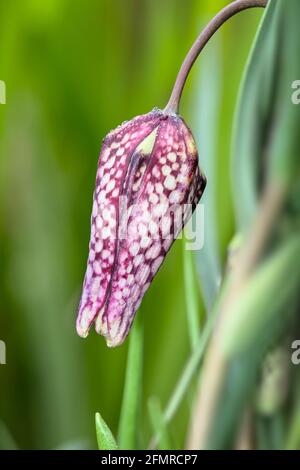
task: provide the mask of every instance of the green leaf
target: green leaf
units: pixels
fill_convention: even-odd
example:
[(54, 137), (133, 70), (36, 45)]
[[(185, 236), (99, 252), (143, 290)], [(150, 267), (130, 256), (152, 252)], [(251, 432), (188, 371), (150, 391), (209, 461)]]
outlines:
[[(229, 362), (226, 378), (221, 391), (218, 405), (212, 425), (207, 447), (210, 449), (232, 449), (235, 437), (241, 422), (241, 418), (247, 406), (252, 406), (257, 384), (259, 373), (266, 354), (270, 349), (282, 339), (283, 335), (286, 334), (289, 323), (286, 316), (284, 310), (282, 315), (278, 315), (277, 321), (270, 320), (266, 327), (257, 331), (255, 342), (238, 354), (233, 357)], [(264, 434), (268, 443), (260, 441), (256, 444), (260, 448), (270, 448), (274, 436), (270, 435), (272, 429), (265, 430)], [(290, 309), (289, 316), (296, 314), (295, 304), (291, 304)]]
[(119, 425), (118, 440), (120, 449), (137, 449), (138, 427), (138, 419), (140, 407), (142, 382), (143, 352), (143, 333), (142, 312), (139, 312), (135, 320), (129, 339), (129, 346), (126, 370), (125, 383), (124, 388), (122, 405)]
[(300, 449), (300, 381), (298, 375), (295, 385), (294, 392), (294, 403), (291, 414), (291, 420), (288, 432), (286, 438), (285, 450), (291, 450)]
[(151, 422), (152, 426), (154, 432), (157, 437), (157, 445), (158, 449), (165, 450), (169, 450), (173, 448), (171, 442), (171, 438), (168, 431), (166, 423), (164, 419), (159, 399), (156, 397), (151, 397), (148, 401), (148, 408)]
[(281, 313), (285, 305), (290, 305), (298, 290), (300, 279), (300, 266), (299, 262), (300, 252), (300, 236), (293, 236), (267, 260), (261, 266), (252, 276), (232, 308), (231, 315), (227, 318), (222, 327), (223, 331), (222, 342), (221, 346), (227, 357), (231, 357), (243, 351), (255, 343), (260, 332), (264, 330), (271, 321), (275, 321), (276, 317)]
[(270, 0), (262, 19), (260, 27), (256, 35), (244, 74), (241, 86), (236, 110), (233, 137), (233, 194), (239, 230), (243, 230), (249, 223), (255, 213), (260, 184), (262, 176), (266, 142), (269, 137), (270, 129), (273, 124), (274, 95), (276, 87), (276, 79), (278, 72), (277, 54), (280, 27), (278, 1)]
[(300, 63), (299, 59), (300, 41), (299, 28), (300, 2), (297, 0), (290, 0), (287, 2), (283, 0), (278, 0), (278, 7), (280, 11), (281, 23), (281, 29), (279, 55), (279, 60), (280, 67), (276, 79), (278, 83), (277, 89), (277, 93), (273, 98), (276, 104), (274, 121), (275, 123), (273, 131), (274, 137), (272, 140), (272, 158), (270, 162), (270, 170), (271, 175), (275, 174), (287, 184), (290, 185), (297, 180), (299, 184), (300, 172), (300, 158), (299, 160), (300, 148), (299, 132), (300, 124), (300, 110), (299, 105), (293, 103), (292, 98), (293, 90), (292, 86), (295, 80), (300, 80)]
[(198, 91), (195, 95), (195, 111), (192, 117), (192, 126), (199, 151), (200, 166), (207, 178), (208, 183), (203, 194), (201, 201), (205, 209), (205, 217), (203, 229), (205, 242), (203, 247), (195, 253), (201, 288), (205, 305), (208, 312), (212, 308), (220, 285), (221, 275), (221, 264), (219, 242), (219, 230), (217, 222), (218, 218), (217, 195), (217, 185), (212, 183), (218, 179), (218, 160), (217, 156), (218, 150), (216, 135), (218, 134), (220, 123), (220, 104), (222, 84), (222, 72), (221, 61), (220, 40), (217, 36), (215, 39), (217, 47), (211, 49), (209, 57), (204, 55), (202, 59), (203, 63), (198, 80)]
[(15, 441), (6, 425), (3, 421), (0, 421), (0, 450), (14, 450), (18, 449), (18, 447)]
[[(172, 420), (178, 409), (188, 389), (204, 355), (207, 345), (215, 324), (216, 316), (219, 311), (219, 307), (227, 290), (228, 282), (225, 280), (214, 306), (198, 338), (197, 343), (185, 366), (170, 398), (163, 414), (164, 422), (168, 423)], [(155, 435), (151, 441), (150, 446), (152, 447), (157, 444), (157, 436)]]
[(98, 411), (95, 415), (95, 419), (96, 431), (97, 441), (99, 450), (114, 450), (118, 449), (118, 447), (115, 439), (110, 429)]
[(200, 328), (200, 307), (198, 287), (195, 270), (194, 261), (193, 251), (186, 249), (185, 243), (183, 243), (183, 273), (184, 277), (185, 297), (187, 314), (188, 326), (188, 330), (190, 339), (191, 349), (193, 350), (196, 346), (199, 334)]

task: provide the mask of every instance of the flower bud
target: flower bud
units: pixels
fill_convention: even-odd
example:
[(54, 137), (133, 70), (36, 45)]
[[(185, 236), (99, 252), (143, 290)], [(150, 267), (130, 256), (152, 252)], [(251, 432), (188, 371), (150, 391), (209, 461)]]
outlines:
[(182, 119), (178, 116), (155, 109), (146, 115), (139, 116), (123, 124), (107, 135), (103, 142), (98, 164), (91, 222), (91, 234), (88, 262), (79, 309), (77, 321), (77, 333), (85, 338), (94, 322), (96, 331), (105, 337), (108, 346), (116, 346), (122, 343), (126, 337), (140, 303), (154, 276), (160, 267), (170, 247), (191, 215), (205, 188), (206, 180), (199, 170), (197, 149), (191, 132)]

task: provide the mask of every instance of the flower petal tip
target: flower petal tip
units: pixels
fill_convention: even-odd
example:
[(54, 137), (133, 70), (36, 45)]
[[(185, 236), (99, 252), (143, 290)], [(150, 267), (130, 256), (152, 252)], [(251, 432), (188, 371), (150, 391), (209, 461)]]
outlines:
[(76, 325), (76, 331), (78, 335), (82, 338), (86, 338), (88, 335), (89, 334), (89, 330), (88, 329), (86, 330), (82, 329), (80, 325)]

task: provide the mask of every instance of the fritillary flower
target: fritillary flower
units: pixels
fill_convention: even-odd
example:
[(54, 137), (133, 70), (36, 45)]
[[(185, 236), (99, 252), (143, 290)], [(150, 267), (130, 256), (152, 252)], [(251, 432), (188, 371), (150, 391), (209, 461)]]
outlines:
[(206, 182), (205, 178), (199, 169), (197, 149), (191, 132), (180, 116), (156, 109), (145, 115), (139, 116), (125, 123), (107, 135), (103, 142), (98, 164), (91, 222), (91, 234), (88, 262), (77, 321), (77, 331), (80, 336), (86, 337), (93, 322), (97, 332), (105, 337), (108, 346), (118, 346), (126, 338), (136, 312), (146, 291), (165, 258), (172, 244), (191, 215), (203, 192)]

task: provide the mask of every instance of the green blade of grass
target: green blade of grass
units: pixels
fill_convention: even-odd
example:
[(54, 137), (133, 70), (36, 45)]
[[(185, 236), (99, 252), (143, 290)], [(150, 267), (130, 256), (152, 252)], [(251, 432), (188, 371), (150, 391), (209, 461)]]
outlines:
[(118, 449), (118, 447), (115, 439), (110, 429), (100, 414), (100, 413), (96, 412), (95, 416), (96, 436), (99, 450), (114, 450)]
[(209, 183), (216, 181), (218, 172), (217, 161), (217, 146), (216, 137), (220, 123), (219, 108), (222, 84), (222, 79), (221, 56), (220, 52), (219, 39), (215, 38), (217, 47), (210, 51), (210, 56), (202, 56), (203, 64), (200, 71), (199, 82), (199, 90), (195, 97), (196, 103), (194, 115), (191, 120), (199, 150), (199, 159), (201, 168), (206, 176), (208, 183), (200, 203), (203, 204), (205, 209), (204, 219), (204, 244), (202, 248), (196, 251), (196, 260), (197, 270), (199, 274), (201, 289), (205, 306), (208, 312), (212, 308), (220, 285), (221, 275), (221, 262), (218, 236), (219, 232), (217, 225), (218, 213), (216, 198), (217, 196), (216, 185)]
[[(286, 434), (285, 444), (284, 448), (287, 450), (300, 450), (300, 377), (296, 371), (293, 393), (292, 391), (293, 397), (293, 403), (290, 416), (289, 417), (289, 425), (288, 430)], [(294, 366), (295, 368), (300, 366)]]
[(195, 270), (193, 253), (191, 250), (187, 250), (184, 242), (183, 245), (183, 272), (184, 280), (185, 296), (187, 316), (188, 329), (190, 340), (191, 348), (193, 351), (196, 346), (199, 335), (200, 327), (200, 319), (199, 314), (200, 310), (198, 289)]
[[(163, 414), (164, 423), (169, 423), (176, 413), (198, 368), (213, 329), (214, 321), (214, 317), (212, 314), (208, 319), (199, 337), (196, 345), (190, 357), (187, 362), (170, 398)], [(151, 440), (149, 446), (151, 448), (156, 447), (158, 436), (155, 434)]]
[(168, 403), (164, 413), (164, 418), (167, 423), (172, 419), (176, 412), (188, 388), (204, 354), (207, 345), (215, 324), (217, 314), (219, 310), (219, 307), (227, 290), (229, 282), (229, 279), (225, 278), (222, 287), (212, 310), (198, 338), (195, 348), (186, 364)]
[[(300, 269), (297, 262), (300, 255), (300, 237), (293, 235), (283, 244), (271, 258), (266, 260), (253, 276), (240, 298), (233, 307), (232, 320), (228, 323), (223, 324), (223, 335), (221, 347), (223, 347), (229, 362), (228, 372), (221, 393), (211, 432), (209, 437), (208, 448), (215, 449), (231, 448), (242, 411), (248, 402), (253, 400), (254, 393), (256, 389), (258, 375), (266, 353), (283, 337), (296, 313), (296, 304), (300, 275)], [(282, 391), (276, 388), (271, 393), (281, 395)], [(273, 397), (274, 403), (278, 401), (277, 397)], [(248, 296), (251, 289), (252, 295)]]
[[(217, 314), (219, 310), (219, 306), (228, 287), (228, 280), (225, 279), (221, 290), (213, 309), (206, 322), (198, 338), (197, 343), (187, 362), (179, 379), (170, 398), (163, 414), (164, 420), (165, 423), (169, 423), (173, 418), (177, 411), (185, 395), (198, 368), (213, 330)], [(156, 446), (157, 442), (157, 437), (156, 435), (151, 439), (149, 447), (151, 448)]]
[(278, 178), (283, 179), (284, 183), (291, 186), (295, 182), (299, 189), (300, 171), (300, 161), (299, 157), (300, 147), (299, 133), (300, 119), (299, 107), (293, 102), (292, 97), (293, 92), (292, 85), (300, 76), (299, 50), (300, 46), (299, 26), (300, 4), (298, 0), (291, 0), (287, 2), (283, 0), (278, 0), (278, 7), (280, 10), (281, 23), (279, 59), (281, 65), (277, 79), (278, 84), (277, 89), (277, 94), (272, 97), (276, 104), (274, 115), (275, 126), (274, 124), (271, 152), (271, 159), (269, 165), (269, 171), (274, 178), (273, 173)]
[(157, 445), (158, 449), (163, 450), (169, 450), (173, 448), (171, 442), (171, 438), (168, 431), (166, 423), (164, 419), (162, 411), (160, 402), (157, 397), (151, 397), (148, 401), (148, 407), (150, 419), (152, 426), (154, 432), (157, 437)]
[(257, 342), (257, 337), (260, 331), (264, 329), (272, 321), (276, 321), (276, 317), (281, 313), (285, 305), (291, 305), (291, 300), (297, 292), (299, 287), (300, 271), (299, 257), (300, 257), (300, 236), (292, 236), (271, 258), (265, 261), (249, 281), (242, 294), (233, 307), (233, 312), (223, 326), (222, 347), (228, 357), (232, 357), (246, 349)]
[(277, 72), (277, 48), (279, 39), (278, 34), (279, 25), (278, 4), (277, 0), (270, 0), (262, 19), (261, 24), (252, 47), (241, 84), (235, 115), (232, 143), (233, 151), (233, 193), (238, 225), (241, 232), (248, 225), (256, 210), (260, 179), (262, 175), (262, 164), (264, 157), (266, 138), (269, 134), (273, 121), (272, 115), (274, 103), (273, 96), (275, 92)]
[(0, 421), (0, 450), (15, 450), (19, 449), (14, 439), (6, 425), (3, 421)]
[(143, 358), (143, 331), (142, 312), (139, 312), (135, 320), (129, 339), (129, 348), (128, 353), (124, 388), (122, 404), (120, 417), (118, 437), (118, 441), (120, 449), (137, 449), (138, 425), (138, 418), (140, 406)]

